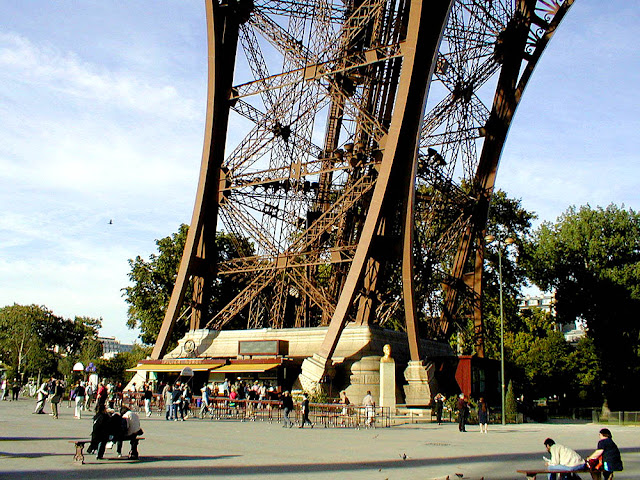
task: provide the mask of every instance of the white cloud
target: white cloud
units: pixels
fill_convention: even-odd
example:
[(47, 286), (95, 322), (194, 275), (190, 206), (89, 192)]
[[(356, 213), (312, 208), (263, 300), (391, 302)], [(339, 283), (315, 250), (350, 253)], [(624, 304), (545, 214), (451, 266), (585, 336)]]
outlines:
[(155, 84), (124, 71), (110, 71), (101, 66), (82, 61), (74, 52), (61, 52), (52, 46), (35, 45), (28, 39), (13, 33), (0, 33), (0, 71), (4, 71), (1, 77), (39, 89), (49, 90), (58, 95), (63, 95), (70, 100), (110, 105), (125, 110), (131, 110), (159, 116), (166, 116), (175, 119), (192, 120), (200, 115), (201, 109), (193, 99), (181, 97), (175, 86)]

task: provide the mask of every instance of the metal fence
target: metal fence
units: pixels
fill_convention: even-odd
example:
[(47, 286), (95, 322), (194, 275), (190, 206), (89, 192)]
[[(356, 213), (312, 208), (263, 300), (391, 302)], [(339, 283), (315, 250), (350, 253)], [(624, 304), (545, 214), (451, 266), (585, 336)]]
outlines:
[(636, 424), (640, 423), (640, 412), (636, 411), (620, 411), (616, 412), (610, 412), (608, 416), (606, 417), (599, 416), (598, 421), (602, 423), (617, 424), (623, 425), (624, 424)]
[[(203, 405), (200, 397), (194, 397), (187, 407), (186, 415), (204, 419), (221, 420), (282, 422), (283, 416), (282, 402), (278, 400), (233, 400), (227, 397), (216, 397), (210, 400), (208, 408)], [(390, 427), (390, 407), (370, 407), (350, 405), (310, 403), (310, 410), (309, 419), (316, 427), (335, 428), (365, 428)], [(126, 392), (121, 403), (134, 411), (140, 412), (144, 411), (144, 400), (141, 392)], [(158, 415), (165, 415), (166, 411), (162, 395), (155, 394), (151, 403), (151, 413)], [(290, 413), (289, 418), (299, 425), (303, 419), (300, 405), (295, 405), (295, 411)]]

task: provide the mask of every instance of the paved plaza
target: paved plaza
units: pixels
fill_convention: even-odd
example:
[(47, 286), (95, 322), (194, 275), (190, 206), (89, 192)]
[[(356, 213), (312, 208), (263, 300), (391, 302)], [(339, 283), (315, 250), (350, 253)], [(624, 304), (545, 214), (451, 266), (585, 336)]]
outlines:
[[(58, 421), (47, 415), (31, 415), (35, 402), (27, 398), (16, 402), (0, 401), (0, 479), (138, 479), (211, 478), (256, 479), (267, 478), (290, 479), (430, 479), (443, 477), (477, 479), (525, 479), (515, 470), (543, 465), (543, 440), (549, 436), (587, 456), (597, 444), (599, 424), (553, 424), (491, 425), (489, 434), (480, 434), (475, 426), (470, 426), (467, 433), (458, 433), (456, 424), (410, 423), (405, 419), (395, 419), (395, 427), (374, 429), (306, 428), (283, 429), (279, 424), (191, 419), (184, 422), (166, 421), (162, 415), (142, 419), (145, 440), (140, 443), (141, 460), (115, 459), (115, 448), (107, 451), (104, 461), (89, 455), (85, 457), (85, 465), (73, 464), (73, 439), (87, 438), (91, 430), (91, 414), (80, 420), (74, 419), (72, 409), (62, 402)], [(640, 430), (636, 427), (609, 426), (622, 453), (626, 471), (616, 475), (616, 479), (640, 479)], [(122, 452), (129, 452), (126, 442)], [(590, 476), (582, 474), (583, 480)]]

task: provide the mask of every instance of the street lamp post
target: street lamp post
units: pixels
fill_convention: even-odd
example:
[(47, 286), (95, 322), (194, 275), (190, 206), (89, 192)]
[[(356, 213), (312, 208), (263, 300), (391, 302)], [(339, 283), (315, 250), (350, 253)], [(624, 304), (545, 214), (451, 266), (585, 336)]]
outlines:
[(513, 238), (509, 237), (503, 239), (497, 238), (493, 235), (487, 235), (485, 238), (485, 243), (490, 244), (497, 241), (499, 266), (499, 297), (500, 319), (500, 339), (501, 337), (500, 348), (501, 374), (501, 419), (502, 425), (506, 425), (505, 406), (505, 380), (504, 347), (504, 321), (503, 298), (502, 264), (502, 249), (516, 241)]

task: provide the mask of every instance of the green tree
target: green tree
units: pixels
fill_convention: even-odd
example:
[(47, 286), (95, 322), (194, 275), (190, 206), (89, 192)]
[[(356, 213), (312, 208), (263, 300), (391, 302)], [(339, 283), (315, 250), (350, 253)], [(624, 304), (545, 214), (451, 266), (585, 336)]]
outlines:
[(550, 314), (538, 309), (524, 311), (513, 317), (505, 334), (505, 351), (506, 361), (510, 366), (510, 373), (528, 398), (538, 398), (555, 394), (561, 397), (567, 393), (571, 393), (571, 381), (572, 376), (567, 364), (571, 350), (562, 333), (558, 331), (554, 319)]
[(516, 400), (512, 381), (509, 381), (505, 398), (505, 418), (506, 422), (511, 422), (516, 423), (517, 419), (518, 408)]
[(592, 208), (587, 205), (579, 208), (571, 207), (554, 223), (544, 222), (523, 249), (522, 261), (531, 279), (544, 291), (556, 290), (556, 316), (560, 323), (573, 323), (577, 318), (586, 322), (588, 333), (598, 354), (603, 393), (612, 409), (623, 409), (635, 405), (635, 386), (640, 379), (638, 348), (640, 325), (636, 320), (640, 304), (640, 216), (636, 212), (611, 205), (606, 208)]
[[(140, 328), (141, 333), (140, 338), (145, 345), (153, 344), (159, 333), (175, 282), (189, 227), (183, 223), (176, 233), (156, 241), (159, 254), (152, 254), (147, 262), (139, 256), (129, 261), (131, 269), (129, 276), (132, 285), (123, 289), (123, 296), (129, 305), (127, 325), (131, 328)], [(246, 284), (245, 279), (225, 276), (216, 279), (212, 288), (213, 295), (211, 315), (236, 296)], [(219, 262), (238, 256), (238, 251), (242, 250), (244, 255), (248, 255), (254, 250), (246, 239), (237, 239), (234, 235), (220, 233), (216, 234), (216, 249)], [(188, 315), (174, 326), (170, 343), (174, 344), (188, 331)], [(192, 286), (189, 285), (185, 298), (191, 298)], [(186, 301), (181, 316), (189, 306)], [(240, 325), (229, 325), (230, 329)]]
[(47, 337), (49, 325), (60, 324), (62, 319), (57, 317), (44, 306), (31, 305), (27, 306), (15, 304), (0, 309), (0, 346), (2, 358), (11, 368), (11, 375), (24, 377), (28, 375), (36, 375), (40, 373), (47, 375), (55, 373), (56, 369), (55, 354), (46, 348), (55, 344)]
[(56, 315), (44, 306), (30, 305), (26, 306), (15, 304), (0, 309), (0, 355), (10, 367), (10, 375), (24, 379), (29, 376), (64, 374), (68, 375), (74, 362), (89, 342), (96, 337), (101, 321), (87, 317), (76, 317), (73, 321)]
[(99, 377), (107, 379), (116, 382), (120, 382), (127, 383), (133, 376), (135, 372), (128, 372), (127, 370), (136, 366), (139, 361), (146, 358), (151, 352), (152, 347), (137, 345), (136, 343), (131, 352), (122, 352), (109, 359), (98, 359), (95, 363)]

